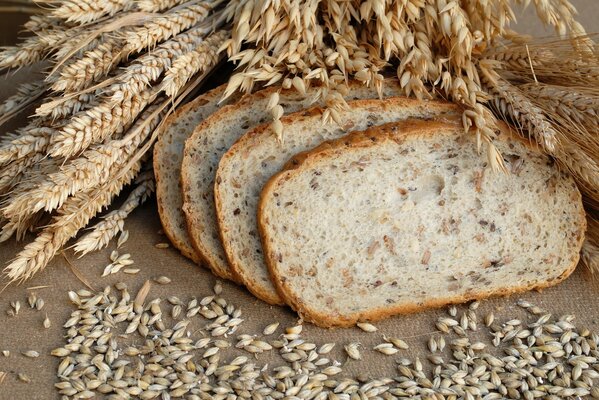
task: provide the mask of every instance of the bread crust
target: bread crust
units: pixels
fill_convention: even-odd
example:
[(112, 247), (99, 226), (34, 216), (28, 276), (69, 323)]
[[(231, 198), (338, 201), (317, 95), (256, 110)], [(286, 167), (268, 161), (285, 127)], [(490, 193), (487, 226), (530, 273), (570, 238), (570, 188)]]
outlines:
[[(270, 304), (279, 305), (287, 303), (278, 289), (277, 296), (254, 282), (256, 282), (232, 255), (234, 254), (233, 249), (226, 236), (229, 230), (222, 217), (225, 213), (221, 196), (218, 187), (221, 180), (220, 166), (229, 159), (241, 153), (250, 153), (254, 143), (261, 143), (262, 136), (272, 134), (269, 122), (257, 126), (244, 134), (222, 157), (216, 174), (214, 195), (220, 236), (230, 267), (252, 294)], [(383, 100), (373, 99), (355, 100), (348, 102), (349, 107), (362, 108), (371, 108), (376, 111), (394, 108), (408, 108), (423, 107), (436, 108), (439, 112), (436, 118), (442, 119), (455, 120), (458, 112), (461, 108), (453, 103), (437, 100), (428, 100), (424, 101), (403, 97), (390, 97)], [(320, 121), (325, 109), (317, 106), (283, 116), (280, 121), (284, 125), (312, 119)], [(346, 126), (345, 129), (351, 129), (351, 126)]]
[[(559, 276), (550, 280), (536, 284), (487, 291), (483, 290), (465, 295), (434, 299), (420, 304), (416, 303), (380, 308), (344, 316), (336, 316), (319, 312), (311, 308), (291, 291), (276, 266), (274, 252), (270, 245), (267, 226), (268, 218), (264, 210), (269, 199), (279, 183), (302, 168), (338, 150), (372, 146), (376, 143), (386, 140), (401, 141), (410, 136), (424, 136), (439, 134), (439, 128), (451, 126), (449, 124), (429, 121), (405, 121), (374, 127), (364, 131), (354, 132), (343, 138), (326, 142), (313, 149), (294, 156), (279, 173), (273, 176), (264, 187), (260, 198), (258, 214), (259, 229), (264, 249), (265, 258), (274, 284), (281, 296), (303, 319), (322, 327), (350, 327), (361, 321), (375, 321), (395, 315), (413, 313), (418, 311), (497, 296), (506, 296), (531, 290), (539, 290), (553, 286), (564, 280), (575, 270), (580, 257), (578, 251), (572, 253), (571, 262)], [(518, 140), (535, 152), (539, 148), (523, 138), (506, 124), (500, 123), (498, 127), (501, 133), (500, 140)], [(579, 216), (578, 249), (582, 247), (586, 225), (586, 220), (580, 192), (576, 190), (576, 201), (581, 203)], [(460, 125), (454, 123), (454, 130), (462, 129)]]
[[(175, 226), (174, 222), (167, 211), (171, 208), (166, 202), (167, 193), (162, 193), (167, 189), (163, 184), (163, 177), (165, 173), (162, 167), (162, 153), (164, 149), (168, 144), (164, 143), (164, 135), (160, 135), (154, 147), (153, 154), (153, 166), (156, 183), (156, 194), (159, 216), (165, 233), (171, 243), (186, 257), (198, 264), (202, 264), (204, 260), (202, 258), (189, 243), (182, 239)], [(162, 129), (165, 133), (182, 116), (195, 109), (206, 105), (214, 101), (224, 93), (226, 85), (222, 85), (198, 97), (177, 110), (172, 115), (168, 117)]]

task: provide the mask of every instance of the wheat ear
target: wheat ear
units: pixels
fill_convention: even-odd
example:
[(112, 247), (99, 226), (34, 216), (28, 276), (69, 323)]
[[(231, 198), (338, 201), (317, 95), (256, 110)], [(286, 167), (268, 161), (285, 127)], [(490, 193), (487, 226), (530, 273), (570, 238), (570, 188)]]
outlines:
[(49, 127), (39, 126), (35, 123), (30, 123), (28, 126), (18, 129), (17, 134), (11, 137), (7, 140), (3, 140), (0, 144), (0, 167), (9, 164), (10, 162), (33, 156), (35, 154), (44, 154), (50, 141), (50, 137), (55, 133), (54, 129)]
[(124, 230), (124, 222), (128, 215), (136, 208), (145, 202), (154, 191), (155, 188), (152, 171), (148, 171), (139, 175), (136, 179), (137, 186), (133, 189), (123, 204), (117, 209), (112, 211), (103, 217), (102, 221), (93, 226), (91, 231), (78, 240), (74, 247), (75, 252), (82, 256), (90, 252), (102, 249), (120, 232)]
[(103, 184), (111, 179), (111, 172), (119, 167), (124, 168), (139, 146), (154, 130), (162, 118), (164, 113), (154, 115), (159, 106), (155, 105), (148, 107), (133, 125), (123, 139), (110, 141), (93, 147), (83, 152), (81, 156), (72, 160), (60, 167), (59, 171), (49, 174), (43, 182), (38, 182), (36, 186), (18, 196), (13, 196), (2, 210), (4, 217), (14, 220), (23, 215), (30, 215), (42, 210), (51, 211), (60, 207), (71, 196), (81, 191), (86, 191)]
[(42, 80), (31, 83), (26, 83), (19, 85), (16, 93), (5, 100), (0, 106), (0, 125), (1, 125), (15, 116), (37, 100), (47, 91), (47, 84)]
[(129, 30), (124, 34), (124, 38), (127, 50), (132, 53), (140, 52), (144, 49), (154, 47), (158, 43), (162, 42), (195, 25), (205, 20), (211, 10), (219, 2), (209, 3), (203, 3), (199, 4), (192, 0), (170, 10), (163, 14), (159, 15), (140, 27)]
[(141, 11), (150, 12), (160, 12), (169, 9), (173, 8), (185, 2), (187, 0), (137, 0), (137, 6)]
[(5, 223), (0, 231), (0, 243), (4, 242), (11, 238), (14, 235), (18, 241), (22, 240), (27, 230), (31, 230), (35, 225), (45, 214), (41, 212), (26, 217), (18, 220), (11, 220)]
[[(102, 17), (115, 15), (116, 13), (130, 9), (134, 6), (135, 2), (124, 0), (104, 0), (100, 1), (94, 0), (70, 0), (60, 2), (58, 7), (54, 8), (50, 13), (50, 16), (59, 19), (80, 24), (85, 24), (99, 19)], [(38, 2), (52, 4), (54, 0), (38, 0)]]
[(108, 88), (111, 103), (117, 103), (123, 99), (139, 93), (154, 82), (158, 81), (160, 77), (171, 65), (173, 60), (194, 49), (202, 42), (207, 33), (206, 29), (202, 27), (195, 27), (157, 46), (155, 50), (139, 57), (126, 67), (122, 73), (115, 78), (115, 83)]
[(29, 243), (3, 271), (10, 283), (27, 280), (36, 273), (44, 269), (57, 252), (81, 229), (86, 226), (95, 215), (110, 204), (112, 200), (121, 190), (123, 186), (133, 180), (140, 168), (140, 162), (138, 161), (118, 179), (111, 180), (105, 184), (88, 192), (79, 194), (68, 199), (58, 211), (51, 224), (40, 233), (33, 242)]
[(51, 88), (55, 91), (71, 92), (80, 91), (98, 81), (105, 76), (123, 61), (127, 58), (127, 51), (123, 47), (123, 43), (120, 39), (104, 34), (99, 44), (91, 50), (85, 52), (83, 57), (77, 59), (62, 67), (59, 78), (52, 84)]
[(35, 111), (36, 115), (48, 120), (52, 121), (65, 118), (70, 117), (82, 111), (89, 109), (98, 105), (98, 99), (99, 91), (95, 91), (91, 93), (83, 93), (75, 96), (53, 97), (47, 99), (45, 103), (40, 105)]
[(230, 33), (226, 30), (222, 30), (212, 34), (196, 48), (174, 60), (173, 64), (167, 71), (164, 79), (162, 83), (163, 90), (169, 96), (174, 98), (184, 86), (193, 76), (199, 72), (204, 72), (209, 70), (218, 63), (219, 57), (217, 53), (219, 48), (229, 37)]
[(148, 104), (154, 101), (158, 94), (158, 89), (149, 89), (132, 98), (126, 98), (117, 104), (113, 104), (108, 101), (76, 115), (55, 135), (51, 139), (51, 143), (48, 153), (54, 157), (70, 158), (87, 148), (93, 143), (99, 143), (130, 124)]
[(516, 124), (527, 131), (548, 153), (552, 154), (555, 152), (558, 142), (558, 133), (544, 115), (543, 110), (533, 104), (519, 89), (502, 78), (494, 71), (492, 67), (486, 66), (484, 59), (480, 64), (481, 77), (487, 90), (492, 96), (492, 103), (501, 115), (511, 117)]

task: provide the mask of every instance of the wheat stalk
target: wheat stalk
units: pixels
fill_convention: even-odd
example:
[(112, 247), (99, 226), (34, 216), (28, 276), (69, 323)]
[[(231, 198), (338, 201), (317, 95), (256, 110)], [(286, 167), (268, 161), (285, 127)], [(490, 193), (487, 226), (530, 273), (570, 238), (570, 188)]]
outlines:
[(102, 221), (93, 226), (91, 231), (78, 240), (74, 247), (75, 253), (80, 253), (80, 257), (90, 252), (99, 250), (107, 246), (110, 241), (120, 232), (124, 230), (124, 222), (128, 215), (136, 208), (145, 202), (154, 191), (155, 188), (152, 171), (148, 171), (139, 175), (135, 182), (137, 185), (131, 192), (123, 204), (117, 209), (112, 211), (103, 217)]

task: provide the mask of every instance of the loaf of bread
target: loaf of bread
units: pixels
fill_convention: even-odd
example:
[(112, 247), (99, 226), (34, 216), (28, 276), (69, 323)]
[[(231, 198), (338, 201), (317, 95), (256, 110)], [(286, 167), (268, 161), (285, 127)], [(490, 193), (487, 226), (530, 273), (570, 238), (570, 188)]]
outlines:
[[(192, 136), (187, 140), (181, 170), (184, 203), (183, 208), (192, 245), (207, 262), (216, 275), (226, 279), (240, 281), (230, 268), (227, 258), (220, 240), (214, 202), (214, 180), (219, 161), (225, 152), (248, 130), (261, 123), (267, 123), (273, 119), (267, 107), (272, 94), (280, 90), (279, 102), (287, 113), (303, 109), (311, 105), (316, 94), (321, 88), (312, 86), (304, 96), (295, 90), (282, 90), (278, 87), (271, 87), (243, 97), (239, 102), (221, 108), (196, 128)], [(361, 84), (350, 84), (349, 99), (362, 98), (377, 98), (379, 93), (373, 88), (368, 88)], [(395, 95), (400, 90), (396, 80), (390, 79), (385, 82), (383, 96)]]
[(573, 179), (554, 164), (551, 159), (504, 127), (495, 143), (504, 158), (509, 173), (493, 172), (477, 151), (476, 138), (463, 132), (462, 124), (425, 121), (405, 121), (371, 128), (322, 145), (292, 159), (283, 171), (272, 177), (262, 192), (258, 219), (267, 263), (276, 287), (282, 298), (305, 319), (321, 326), (349, 326), (357, 322), (449, 304), (554, 285), (569, 276), (577, 264), (586, 226), (581, 196)]
[[(351, 130), (364, 129), (374, 125), (411, 118), (447, 118), (460, 119), (461, 109), (452, 103), (436, 101), (422, 101), (406, 98), (390, 97), (383, 100), (357, 100), (348, 102), (349, 108), (338, 113), (342, 125), (322, 123), (322, 109), (314, 108), (286, 116), (282, 118), (284, 136), (282, 143), (267, 124), (257, 127), (246, 134), (222, 157), (217, 171), (215, 187), (215, 200), (221, 236), (230, 265), (240, 277), (242, 281), (254, 295), (271, 304), (282, 304), (283, 302), (272, 283), (265, 263), (256, 220), (259, 196), (263, 186), (271, 176), (279, 171), (290, 157), (297, 153), (314, 147), (323, 141), (341, 137)], [(317, 236), (312, 240), (321, 240)]]
[(185, 140), (189, 137), (198, 124), (218, 109), (218, 102), (224, 92), (225, 86), (221, 86), (204, 94), (182, 107), (168, 118), (154, 147), (153, 163), (156, 182), (156, 191), (158, 210), (164, 231), (171, 242), (182, 254), (200, 264), (201, 260), (199, 255), (194, 249), (189, 238), (184, 215), (182, 209), (183, 201), (181, 191), (181, 185), (180, 174)]

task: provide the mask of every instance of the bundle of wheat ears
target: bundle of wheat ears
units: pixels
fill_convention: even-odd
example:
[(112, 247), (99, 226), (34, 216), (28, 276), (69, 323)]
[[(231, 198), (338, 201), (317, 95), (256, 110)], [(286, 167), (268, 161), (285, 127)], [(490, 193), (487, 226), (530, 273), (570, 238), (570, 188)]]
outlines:
[[(38, 0), (45, 12), (32, 17), (25, 25), (26, 35), (20, 44), (0, 51), (0, 69), (8, 72), (44, 61), (44, 77), (24, 85), (0, 106), (0, 125), (35, 104), (35, 111), (27, 125), (0, 138), (0, 242), (33, 230), (36, 236), (4, 270), (9, 282), (25, 280), (45, 267), (52, 257), (104, 210), (128, 184), (138, 185), (119, 209), (111, 211), (74, 245), (79, 254), (102, 248), (123, 229), (123, 221), (153, 190), (151, 171), (143, 170), (165, 117), (226, 58), (238, 66), (229, 80), (226, 96), (269, 84), (304, 92), (309, 85), (319, 83), (319, 96), (327, 106), (324, 123), (336, 123), (349, 78), (380, 89), (385, 75), (396, 74), (406, 95), (419, 97), (440, 96), (464, 105), (463, 121), (465, 129), (475, 134), (493, 169), (502, 170), (504, 161), (493, 145), (495, 117), (506, 119), (574, 174), (587, 200), (591, 231), (583, 256), (589, 266), (596, 265), (599, 252), (598, 228), (592, 215), (599, 204), (599, 141), (596, 133), (599, 126), (599, 51), (592, 38), (575, 19), (576, 9), (565, 0), (190, 0)], [(543, 23), (556, 29), (555, 40), (533, 41), (508, 29), (515, 18), (512, 7), (531, 3)], [(273, 127), (281, 136), (282, 107), (272, 100)]]

